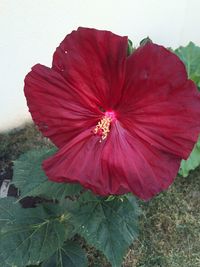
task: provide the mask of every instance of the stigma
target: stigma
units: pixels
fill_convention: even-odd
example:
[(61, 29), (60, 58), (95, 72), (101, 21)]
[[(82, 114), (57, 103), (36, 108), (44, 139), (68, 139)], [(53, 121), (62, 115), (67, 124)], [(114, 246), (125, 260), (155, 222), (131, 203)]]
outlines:
[(107, 111), (106, 113), (105, 111), (105, 116), (102, 117), (102, 118), (97, 124), (93, 131), (93, 132), (95, 135), (99, 135), (101, 138), (99, 142), (101, 142), (106, 139), (110, 131), (111, 123), (114, 119), (115, 121), (115, 112), (113, 111)]

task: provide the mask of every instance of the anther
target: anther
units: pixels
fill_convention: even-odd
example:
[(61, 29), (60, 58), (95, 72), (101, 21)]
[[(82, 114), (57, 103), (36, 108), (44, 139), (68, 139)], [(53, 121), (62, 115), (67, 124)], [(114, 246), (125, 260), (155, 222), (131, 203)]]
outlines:
[(105, 116), (99, 121), (93, 131), (93, 132), (95, 135), (99, 135), (101, 138), (100, 143), (103, 139), (104, 140), (107, 138), (108, 134), (110, 131), (110, 125), (112, 120), (115, 119), (115, 115), (114, 112), (110, 111), (112, 112), (105, 112)]

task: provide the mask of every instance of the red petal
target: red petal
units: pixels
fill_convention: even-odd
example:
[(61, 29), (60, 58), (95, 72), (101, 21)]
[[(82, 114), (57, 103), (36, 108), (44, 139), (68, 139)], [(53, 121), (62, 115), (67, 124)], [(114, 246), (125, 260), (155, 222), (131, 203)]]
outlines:
[(121, 194), (131, 192), (145, 200), (150, 198), (168, 187), (174, 179), (178, 171), (180, 163), (180, 159), (174, 156), (161, 152), (135, 137), (131, 136), (127, 131), (123, 129), (117, 120), (112, 124), (112, 128), (106, 140), (99, 143), (99, 136), (92, 136), (90, 130), (84, 132), (65, 146), (55, 155), (48, 160), (44, 161), (43, 166), (48, 177), (52, 180), (58, 182), (79, 182), (85, 187), (90, 189), (95, 193), (100, 195)]
[(58, 72), (41, 65), (36, 65), (29, 74), (25, 77), (25, 93), (30, 112), (34, 121), (45, 136), (49, 137), (58, 147), (61, 147), (84, 130), (96, 124), (96, 123), (102, 115), (96, 104), (96, 108), (94, 103), (90, 105), (88, 100), (87, 104), (82, 102), (82, 98), (80, 96), (63, 77)]
[(93, 127), (83, 132), (66, 145), (52, 157), (44, 161), (43, 164), (44, 169), (49, 179), (58, 182), (68, 182), (75, 183), (77, 182), (81, 184), (86, 188), (91, 189), (95, 193), (101, 195), (118, 194), (122, 194), (127, 192), (123, 186), (123, 182), (117, 181), (116, 177), (111, 177), (109, 173), (109, 166), (103, 162), (102, 155), (107, 142), (99, 142), (101, 138), (97, 135), (92, 134)]
[(124, 79), (127, 50), (127, 37), (122, 37), (114, 34), (108, 31), (104, 31), (86, 28), (78, 28), (78, 30), (71, 33), (72, 34), (67, 35), (54, 54), (53, 64), (53, 68), (60, 72), (72, 86), (82, 93), (83, 99), (95, 99), (99, 104), (101, 106), (106, 110), (111, 109), (120, 98)]
[(161, 150), (186, 159), (191, 151), (198, 137), (200, 130), (199, 120), (200, 114), (200, 96), (193, 81), (188, 80), (185, 68), (183, 64), (178, 57), (163, 47), (153, 44), (148, 44), (140, 48), (129, 57), (127, 61), (127, 70), (124, 94), (119, 107), (119, 120), (122, 121), (124, 127), (134, 134), (136, 134), (151, 145)]

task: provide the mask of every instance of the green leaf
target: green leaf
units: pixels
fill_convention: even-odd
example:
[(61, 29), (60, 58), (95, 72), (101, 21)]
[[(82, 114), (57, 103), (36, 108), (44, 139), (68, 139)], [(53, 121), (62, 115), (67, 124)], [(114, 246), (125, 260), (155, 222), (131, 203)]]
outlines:
[(73, 241), (69, 240), (67, 241), (66, 241), (63, 247), (58, 249), (54, 255), (48, 260), (42, 264), (42, 267), (87, 267), (87, 259), (85, 254), (81, 247)]
[[(0, 236), (0, 262), (11, 266), (23, 267), (27, 265), (36, 264), (52, 256), (55, 251), (62, 246), (68, 235), (71, 230), (70, 224), (68, 223), (69, 219), (69, 214), (63, 212), (62, 208), (56, 204), (50, 204), (30, 209), (24, 209), (17, 203), (13, 203), (13, 207), (10, 203), (14, 200), (11, 198), (7, 198), (9, 205), (6, 202), (4, 198), (0, 200), (1, 213), (0, 214), (0, 221), (6, 221), (1, 229)], [(14, 209), (15, 211), (14, 216), (11, 215)]]
[(186, 67), (188, 74), (189, 78), (193, 80), (195, 82), (199, 89), (200, 91), (200, 47), (196, 46), (194, 43), (190, 42), (186, 47), (181, 46), (174, 51), (180, 58), (184, 63)]
[(135, 197), (127, 196), (123, 198), (116, 198), (111, 201), (108, 201), (104, 198), (95, 197), (95, 196), (88, 192), (83, 194), (75, 204), (71, 208), (71, 212), (72, 216), (71, 219), (77, 231), (81, 236), (85, 238), (87, 242), (103, 252), (107, 258), (112, 264), (113, 267), (117, 267), (121, 266), (124, 254), (129, 246), (137, 236), (138, 210)]
[(40, 196), (44, 197), (48, 199), (63, 199), (67, 196), (78, 194), (81, 190), (81, 186), (77, 184), (62, 183), (58, 183), (49, 181), (43, 170), (41, 166), (43, 160), (55, 153), (55, 149), (49, 149), (51, 150), (44, 149), (39, 150), (33, 150), (26, 153), (20, 156), (18, 160), (14, 162), (14, 170), (13, 181), (14, 185), (20, 189), (21, 198), (28, 196)]
[(140, 42), (140, 46), (143, 46), (148, 43), (152, 43), (152, 41), (147, 35), (147, 37), (141, 40)]
[[(200, 90), (200, 47), (195, 45), (194, 43), (190, 42), (186, 47), (182, 47), (182, 46), (178, 48), (174, 51), (180, 58), (184, 63), (186, 67), (189, 78), (193, 80), (196, 84), (199, 90)], [(189, 157), (187, 160), (182, 160), (179, 172), (179, 174), (183, 176), (184, 177), (188, 176), (190, 170), (193, 170), (200, 165), (200, 139), (199, 139)]]
[(131, 40), (129, 39), (128, 38), (128, 43), (127, 54), (128, 56), (132, 54), (134, 52), (135, 48), (134, 49), (133, 44)]
[(190, 171), (193, 170), (200, 165), (200, 137), (198, 141), (192, 151), (188, 159), (186, 160), (182, 160), (179, 172), (179, 174), (183, 176), (183, 177), (187, 177)]
[(4, 198), (0, 199), (0, 230), (6, 225), (13, 222), (18, 215), (20, 208), (20, 206), (14, 202), (16, 199), (9, 197), (11, 198)]

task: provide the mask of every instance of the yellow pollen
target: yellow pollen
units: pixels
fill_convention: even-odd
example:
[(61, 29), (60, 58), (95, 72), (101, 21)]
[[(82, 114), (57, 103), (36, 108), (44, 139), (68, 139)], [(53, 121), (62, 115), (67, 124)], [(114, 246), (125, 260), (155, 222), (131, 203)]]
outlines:
[[(94, 134), (96, 134), (100, 135), (102, 140), (106, 139), (108, 134), (110, 131), (110, 124), (112, 120), (112, 118), (107, 116), (104, 116), (98, 123), (93, 131)], [(101, 143), (101, 140), (100, 141)]]

